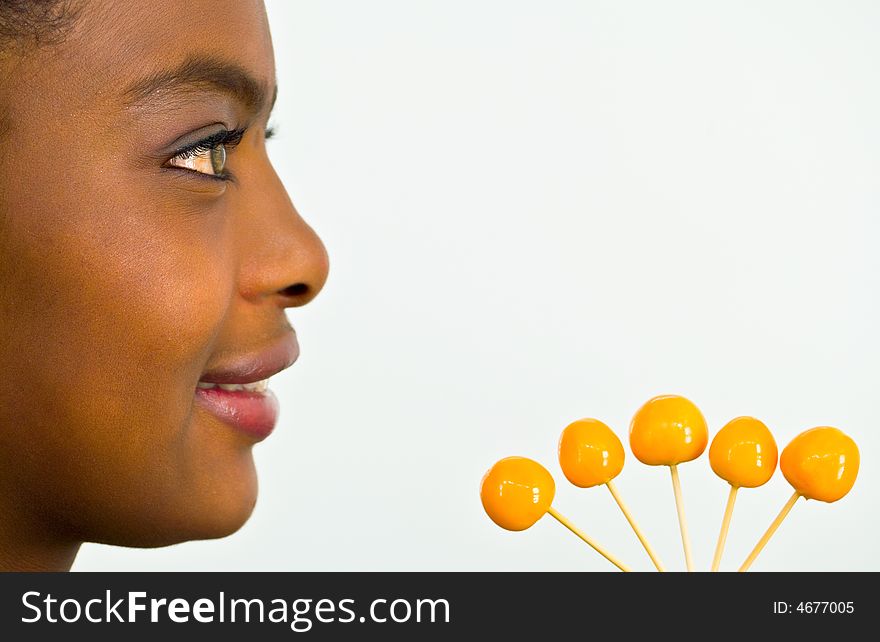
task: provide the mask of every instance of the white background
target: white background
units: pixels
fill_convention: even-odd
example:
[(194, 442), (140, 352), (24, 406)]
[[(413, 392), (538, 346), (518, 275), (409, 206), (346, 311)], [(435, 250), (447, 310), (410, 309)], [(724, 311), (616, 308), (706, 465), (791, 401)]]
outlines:
[[(735, 415), (752, 414), (767, 422), (782, 448), (798, 431), (825, 423), (839, 427), (859, 442), (863, 464), (853, 491), (837, 504), (800, 501), (753, 567), (757, 570), (880, 570), (877, 542), (880, 327), (880, 179), (880, 5), (872, 2), (726, 2), (296, 1), (269, 1), (280, 89), (270, 153), (300, 212), (322, 236), (332, 259), (327, 287), (311, 305), (288, 312), (303, 346), (299, 363), (272, 381), (283, 407), (277, 433), (255, 449), (262, 490), (253, 518), (240, 532), (226, 539), (146, 551), (86, 545), (75, 570), (614, 570), (609, 564), (547, 516), (527, 532), (504, 532), (485, 517), (477, 494), (482, 473), (499, 457), (517, 453), (541, 460), (557, 478), (556, 508), (628, 563), (644, 571), (654, 568), (605, 489), (575, 490), (559, 471), (555, 450), (561, 428), (579, 416), (601, 417), (625, 440), (630, 416), (649, 396), (671, 392), (691, 397), (704, 411), (712, 434)], [(646, 467), (630, 456), (617, 485), (668, 568), (684, 567), (668, 469)], [(696, 565), (708, 569), (728, 492), (703, 458), (680, 467)], [(765, 487), (740, 491), (722, 569), (736, 568), (792, 492), (779, 471)]]

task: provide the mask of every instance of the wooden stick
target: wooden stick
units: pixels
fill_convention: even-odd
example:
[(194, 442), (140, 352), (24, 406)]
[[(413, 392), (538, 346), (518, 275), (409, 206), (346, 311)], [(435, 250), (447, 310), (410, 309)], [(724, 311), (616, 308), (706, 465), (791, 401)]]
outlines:
[(679, 478), (676, 464), (670, 465), (674, 493), (680, 528), (687, 569), (689, 572), (693, 571), (693, 565), (690, 542), (686, 522)]
[(738, 487), (731, 485), (719, 536), (711, 569), (712, 572), (717, 572), (719, 568), (721, 559), (727, 536), (737, 493)]
[(657, 570), (661, 572), (665, 571), (661, 563), (642, 532), (641, 531), (630, 512), (622, 500), (613, 482), (609, 480), (606, 485), (621, 510), (651, 559)]
[(585, 542), (622, 571), (627, 572), (631, 571), (631, 569), (618, 560), (576, 527), (564, 517), (560, 514), (551, 506), (547, 512), (556, 519), (563, 525)]
[(771, 537), (791, 510), (799, 498), (799, 493), (795, 491), (758, 543), (739, 569), (739, 573), (747, 571)]

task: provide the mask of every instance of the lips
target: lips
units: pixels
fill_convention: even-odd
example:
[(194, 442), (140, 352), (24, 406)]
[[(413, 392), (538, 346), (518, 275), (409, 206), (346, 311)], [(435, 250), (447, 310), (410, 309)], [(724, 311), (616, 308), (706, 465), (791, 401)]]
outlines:
[(244, 391), (228, 391), (218, 388), (212, 389), (197, 389), (196, 398), (200, 405), (217, 417), (234, 428), (260, 441), (268, 437), (274, 429), (277, 419), (279, 407), (276, 395), (269, 389), (262, 393), (256, 393)]
[(200, 406), (227, 424), (258, 441), (265, 439), (274, 430), (279, 410), (278, 400), (272, 391), (268, 389), (267, 379), (292, 365), (299, 357), (299, 348), (295, 333), (291, 332), (259, 352), (254, 352), (207, 371), (200, 378), (195, 391), (195, 397)]
[(297, 359), (299, 355), (299, 347), (295, 333), (291, 332), (261, 351), (253, 353), (230, 362), (221, 367), (211, 369), (201, 375), (200, 382), (204, 383), (227, 384), (243, 384), (252, 383), (266, 379), (291, 366)]

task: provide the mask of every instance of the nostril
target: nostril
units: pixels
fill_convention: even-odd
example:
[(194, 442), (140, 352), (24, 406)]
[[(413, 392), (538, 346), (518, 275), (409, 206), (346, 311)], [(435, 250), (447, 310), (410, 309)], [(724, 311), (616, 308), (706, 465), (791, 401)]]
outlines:
[(285, 288), (280, 292), (284, 295), (290, 297), (300, 297), (305, 294), (309, 290), (309, 286), (304, 283), (296, 283)]

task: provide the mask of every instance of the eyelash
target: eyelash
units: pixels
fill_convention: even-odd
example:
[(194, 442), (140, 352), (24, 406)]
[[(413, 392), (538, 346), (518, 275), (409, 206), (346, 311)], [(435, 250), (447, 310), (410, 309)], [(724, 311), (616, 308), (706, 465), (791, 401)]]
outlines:
[[(226, 150), (227, 155), (241, 140), (248, 128), (239, 128), (232, 130), (221, 130), (191, 145), (178, 150), (170, 159), (185, 159), (192, 158), (207, 152), (211, 152), (218, 147), (223, 146)], [(198, 174), (209, 179), (230, 182), (234, 180), (234, 176), (229, 172), (213, 175), (186, 168), (174, 167), (182, 170)], [(266, 128), (264, 137), (267, 141), (276, 135), (276, 129), (271, 126)]]

